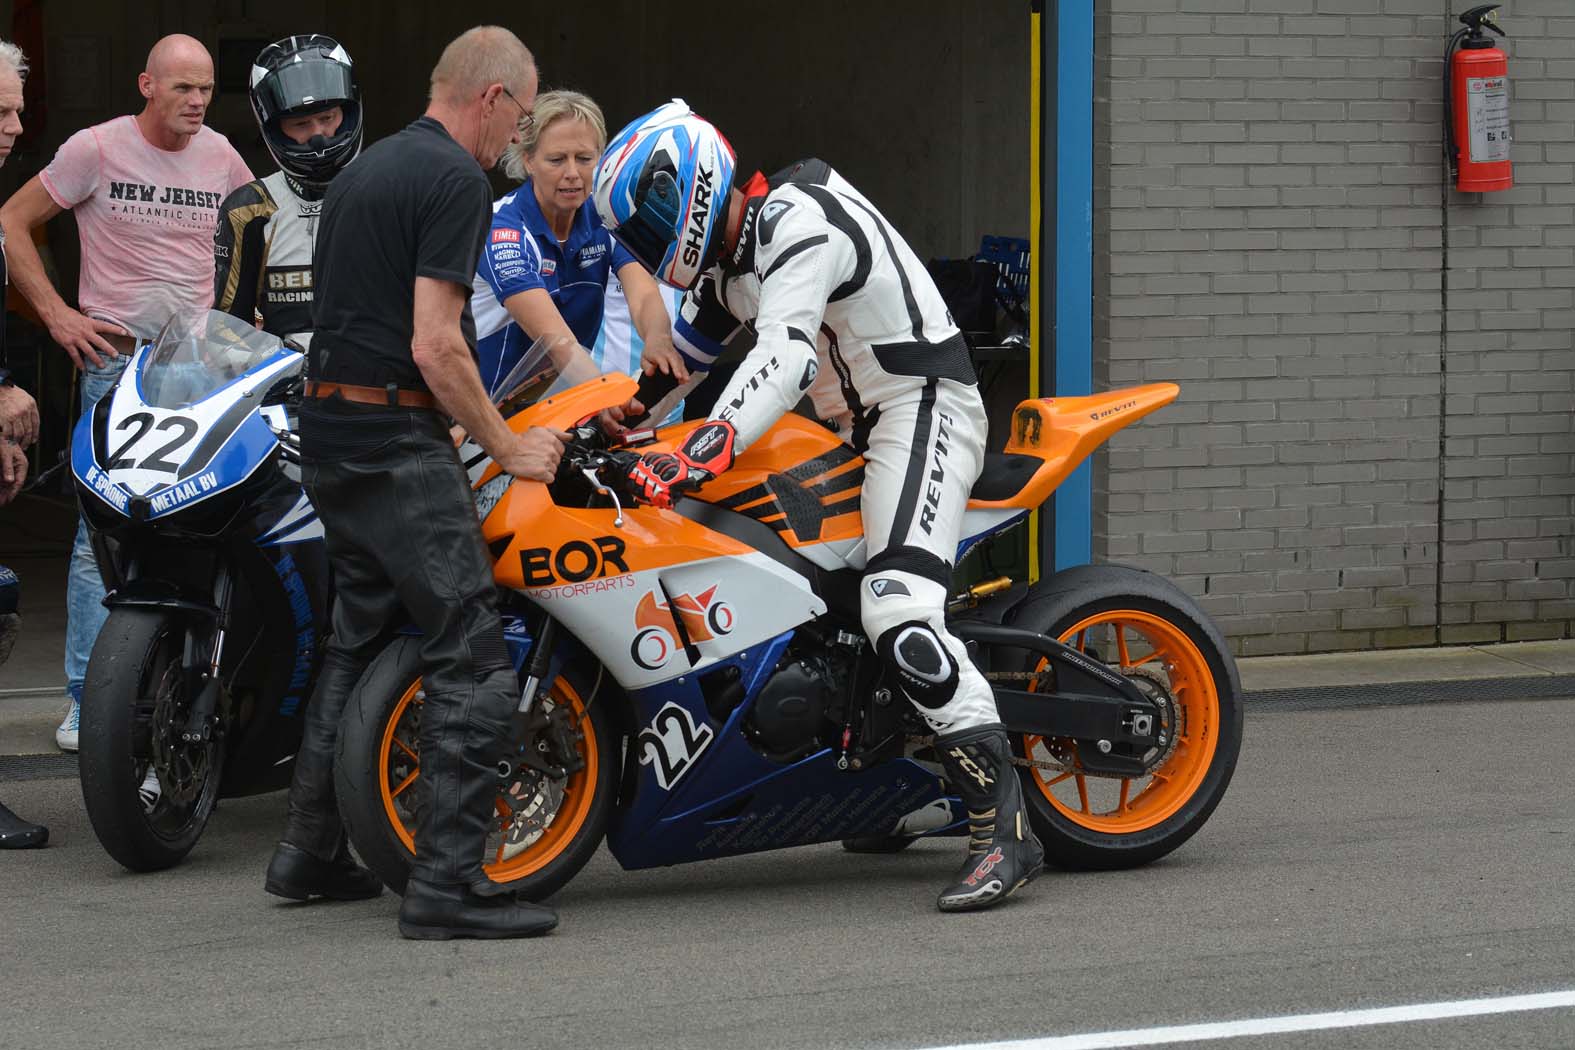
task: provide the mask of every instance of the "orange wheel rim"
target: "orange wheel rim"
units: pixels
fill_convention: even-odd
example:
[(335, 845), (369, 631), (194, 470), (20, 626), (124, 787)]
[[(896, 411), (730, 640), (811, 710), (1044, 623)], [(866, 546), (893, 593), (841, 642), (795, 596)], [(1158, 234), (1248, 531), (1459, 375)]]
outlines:
[[(561, 782), (561, 798), (546, 827), (525, 847), (509, 856), (506, 837), (515, 817), (501, 790), (495, 802), (496, 819), (487, 847), (492, 860), (483, 866), (491, 880), (505, 884), (530, 876), (550, 864), (573, 842), (588, 818), (597, 781), (599, 761), (595, 729), (581, 696), (563, 677), (554, 682), (546, 698), (555, 707), (567, 707), (583, 767)], [(415, 679), (400, 698), (386, 724), (378, 754), (378, 776), (385, 815), (398, 838), (413, 856), (415, 849), (411, 791), (419, 786), (419, 749), (415, 738), (419, 712), (414, 709), (422, 702), (422, 679)]]
[(1156, 756), (1156, 764), (1140, 777), (1106, 777), (1080, 772), (1071, 741), (1031, 735), (1021, 737), (1025, 756), (1060, 763), (1067, 767), (1057, 771), (1031, 766), (1032, 783), (1059, 814), (1083, 828), (1108, 834), (1130, 834), (1154, 827), (1174, 816), (1197, 791), (1210, 766), (1219, 740), (1219, 692), (1206, 658), (1184, 631), (1164, 618), (1144, 611), (1121, 609), (1095, 613), (1069, 628), (1058, 640), (1086, 653), (1096, 652), (1104, 662), (1169, 697), (1163, 725), (1168, 743)]

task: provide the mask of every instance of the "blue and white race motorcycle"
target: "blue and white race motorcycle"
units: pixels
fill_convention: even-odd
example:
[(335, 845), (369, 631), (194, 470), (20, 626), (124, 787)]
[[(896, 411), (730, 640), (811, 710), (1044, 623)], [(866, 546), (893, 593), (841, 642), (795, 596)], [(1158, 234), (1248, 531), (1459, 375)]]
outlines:
[[(301, 487), (294, 419), (304, 362), (301, 350), (222, 312), (174, 318), (154, 341), (140, 345), (117, 386), (80, 420), (73, 439), (71, 466), (107, 590), (110, 613), (91, 655), (82, 699), (80, 774), (85, 803), (97, 836), (110, 855), (131, 870), (148, 871), (174, 866), (195, 846), (219, 797), (274, 791), (288, 783), (326, 627), (329, 579), (320, 523)], [(142, 788), (150, 770), (156, 775), (158, 791)]]

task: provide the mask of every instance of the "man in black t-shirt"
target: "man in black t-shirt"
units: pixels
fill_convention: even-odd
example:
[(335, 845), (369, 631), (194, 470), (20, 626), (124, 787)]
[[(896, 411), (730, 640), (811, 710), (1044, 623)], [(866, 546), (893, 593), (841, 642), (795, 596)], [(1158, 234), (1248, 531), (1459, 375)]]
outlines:
[(558, 921), (552, 910), (517, 901), (488, 880), (480, 866), (498, 789), (495, 771), (519, 689), (502, 631), (490, 567), (467, 480), (439, 408), (460, 424), (511, 475), (545, 481), (553, 479), (567, 434), (539, 428), (515, 435), (491, 403), (479, 377), (468, 296), (492, 210), (486, 171), (528, 122), (538, 85), (534, 59), (513, 32), (484, 25), (451, 41), (431, 75), (431, 101), (424, 117), (373, 146), (335, 178), (326, 194), (314, 261), (314, 328), (301, 421), (303, 481), (322, 519), (336, 587), (331, 636), (311, 703), (290, 794), (288, 827), (269, 867), (266, 888), (281, 897), (351, 899), (377, 894), (377, 879), (350, 860), (334, 797), (332, 768), (336, 731), (348, 694), (401, 610), (421, 629), (425, 700), (420, 721), (421, 776), (429, 801), (416, 834), (416, 855), (398, 923), (406, 938), (513, 937), (546, 932)]

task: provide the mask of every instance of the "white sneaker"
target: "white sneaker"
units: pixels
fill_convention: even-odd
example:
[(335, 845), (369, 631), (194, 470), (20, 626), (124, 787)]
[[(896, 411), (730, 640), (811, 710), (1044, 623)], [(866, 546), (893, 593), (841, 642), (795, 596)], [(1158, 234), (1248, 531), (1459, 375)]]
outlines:
[(76, 753), (78, 749), (79, 730), (81, 709), (79, 699), (72, 698), (70, 707), (63, 720), (55, 732), (55, 740), (60, 750), (69, 753)]
[(150, 764), (147, 769), (144, 779), (138, 790), (138, 795), (144, 809), (145, 813), (151, 814), (157, 805), (161, 795), (161, 787), (155, 768)]

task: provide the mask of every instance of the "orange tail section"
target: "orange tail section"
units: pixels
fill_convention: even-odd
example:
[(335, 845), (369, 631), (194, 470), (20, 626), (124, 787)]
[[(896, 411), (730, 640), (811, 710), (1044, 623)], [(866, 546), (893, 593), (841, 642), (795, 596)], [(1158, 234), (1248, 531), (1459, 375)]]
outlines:
[(1113, 433), (1170, 403), (1179, 396), (1179, 387), (1172, 383), (1157, 383), (1083, 396), (1024, 400), (1014, 409), (1010, 437), (1003, 450), (1004, 454), (1033, 456), (1043, 461), (1027, 484), (1008, 499), (995, 501), (971, 500), (970, 507), (1034, 509), (1044, 503), (1056, 486)]

